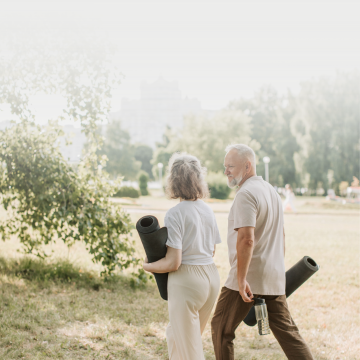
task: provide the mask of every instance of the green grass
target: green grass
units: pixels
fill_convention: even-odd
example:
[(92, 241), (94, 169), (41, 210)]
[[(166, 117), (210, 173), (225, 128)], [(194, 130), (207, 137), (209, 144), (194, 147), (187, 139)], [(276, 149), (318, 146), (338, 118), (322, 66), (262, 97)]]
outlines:
[[(84, 271), (66, 261), (58, 260), (51, 264), (29, 258), (17, 260), (0, 258), (1, 283), (0, 292), (0, 359), (15, 359), (19, 358), (40, 359), (52, 358), (57, 359), (115, 359), (122, 358), (135, 359), (147, 349), (137, 338), (153, 338), (157, 329), (151, 325), (167, 315), (162, 304), (154, 295), (155, 289), (153, 284), (141, 290), (132, 289), (129, 278), (119, 275), (107, 281), (90, 272)], [(167, 348), (164, 340), (156, 345), (155, 354)]]
[[(84, 247), (79, 243), (70, 251), (61, 243), (48, 246), (57, 255), (46, 262), (42, 262), (31, 257), (22, 257), (16, 251), (20, 245), (16, 238), (1, 244), (0, 271), (0, 359), (162, 359), (168, 359), (165, 332), (168, 320), (167, 305), (160, 297), (154, 282), (139, 289), (132, 288), (128, 277), (119, 273), (108, 282), (98, 276), (101, 267), (93, 264)], [(311, 255), (321, 266), (321, 270), (288, 299), (290, 310), (303, 336), (309, 344), (316, 359), (359, 359), (359, 298), (359, 218), (357, 210), (341, 207), (329, 213), (324, 199), (309, 199), (296, 199), (310, 204), (303, 207), (304, 212), (298, 215), (285, 214), (286, 238), (286, 267), (288, 268), (305, 255)], [(235, 343), (236, 359), (251, 360), (286, 359), (272, 334), (261, 338), (255, 329), (241, 324), (237, 331)], [(229, 270), (226, 241), (227, 221), (226, 212), (232, 202), (209, 202), (215, 211), (223, 243), (218, 246), (215, 259), (223, 285)], [(176, 203), (161, 199), (151, 207), (156, 198), (146, 197), (131, 215), (134, 222), (142, 216), (152, 212), (151, 208), (159, 209), (154, 212), (162, 225), (165, 210)], [(203, 342), (206, 359), (214, 359), (209, 323), (203, 336)], [(135, 231), (133, 235), (139, 254), (143, 255), (142, 248)]]

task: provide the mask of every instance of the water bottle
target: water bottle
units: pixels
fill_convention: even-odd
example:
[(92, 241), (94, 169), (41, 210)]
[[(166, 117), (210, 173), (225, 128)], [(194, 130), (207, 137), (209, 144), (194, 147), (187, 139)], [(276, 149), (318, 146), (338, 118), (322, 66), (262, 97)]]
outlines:
[(266, 335), (270, 334), (269, 322), (267, 308), (266, 304), (264, 299), (258, 298), (254, 298), (255, 304), (254, 306), (255, 310), (255, 314), (258, 326), (258, 329), (259, 335)]

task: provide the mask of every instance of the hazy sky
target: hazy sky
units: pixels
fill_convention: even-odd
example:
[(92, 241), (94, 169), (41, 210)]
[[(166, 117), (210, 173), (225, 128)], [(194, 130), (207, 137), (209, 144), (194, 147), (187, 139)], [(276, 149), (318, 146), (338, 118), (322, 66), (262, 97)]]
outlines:
[(0, 29), (4, 34), (16, 31), (48, 31), (52, 29), (69, 31), (75, 36), (94, 34), (110, 39), (118, 45), (120, 50), (115, 61), (126, 77), (123, 84), (115, 93), (113, 107), (118, 110), (121, 97), (135, 98), (139, 96), (139, 86), (142, 80), (153, 81), (160, 75), (169, 80), (177, 80), (183, 96), (198, 97), (204, 109), (218, 109), (227, 105), (230, 100), (243, 96), (251, 96), (262, 84), (272, 84), (282, 92), (289, 88), (296, 90), (299, 82), (324, 75), (333, 75), (338, 70), (352, 70), (360, 65), (360, 48), (359, 1), (255, 1), (195, 1), (150, 1), (45, 1), (0, 1)]

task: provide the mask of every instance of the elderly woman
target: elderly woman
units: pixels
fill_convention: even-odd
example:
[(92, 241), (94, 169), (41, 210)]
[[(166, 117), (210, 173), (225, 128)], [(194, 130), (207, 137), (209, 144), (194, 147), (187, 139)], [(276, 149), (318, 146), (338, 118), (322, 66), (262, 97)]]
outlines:
[(167, 212), (164, 221), (168, 230), (167, 251), (166, 257), (154, 263), (148, 263), (145, 258), (144, 270), (154, 273), (169, 273), (168, 282), (168, 305), (170, 321), (166, 331), (166, 335), (170, 360), (200, 360), (204, 359), (203, 349), (201, 337), (219, 292), (220, 282), (218, 271), (213, 261), (216, 246), (221, 240), (213, 211), (202, 199), (208, 195), (208, 188), (204, 178), (207, 169), (201, 167), (200, 161), (195, 157), (184, 153), (180, 154), (176, 153), (170, 158), (166, 192), (170, 199), (180, 199), (179, 203)]

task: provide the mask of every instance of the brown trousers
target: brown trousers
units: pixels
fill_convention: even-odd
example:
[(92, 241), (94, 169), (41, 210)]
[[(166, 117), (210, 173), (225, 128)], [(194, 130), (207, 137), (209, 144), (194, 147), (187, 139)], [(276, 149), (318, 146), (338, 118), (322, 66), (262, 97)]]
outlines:
[[(211, 322), (212, 334), (212, 338), (215, 352), (216, 360), (234, 360), (234, 346), (233, 341), (235, 338), (235, 331), (241, 322), (243, 321), (253, 304), (254, 303), (245, 303), (242, 299), (238, 291), (231, 290), (223, 286), (215, 311), (214, 316)], [(300, 334), (298, 329), (291, 316), (288, 308), (285, 295), (278, 296), (264, 295), (254, 295), (257, 297), (265, 298), (268, 312), (270, 328), (289, 360), (314, 360), (309, 348)]]

